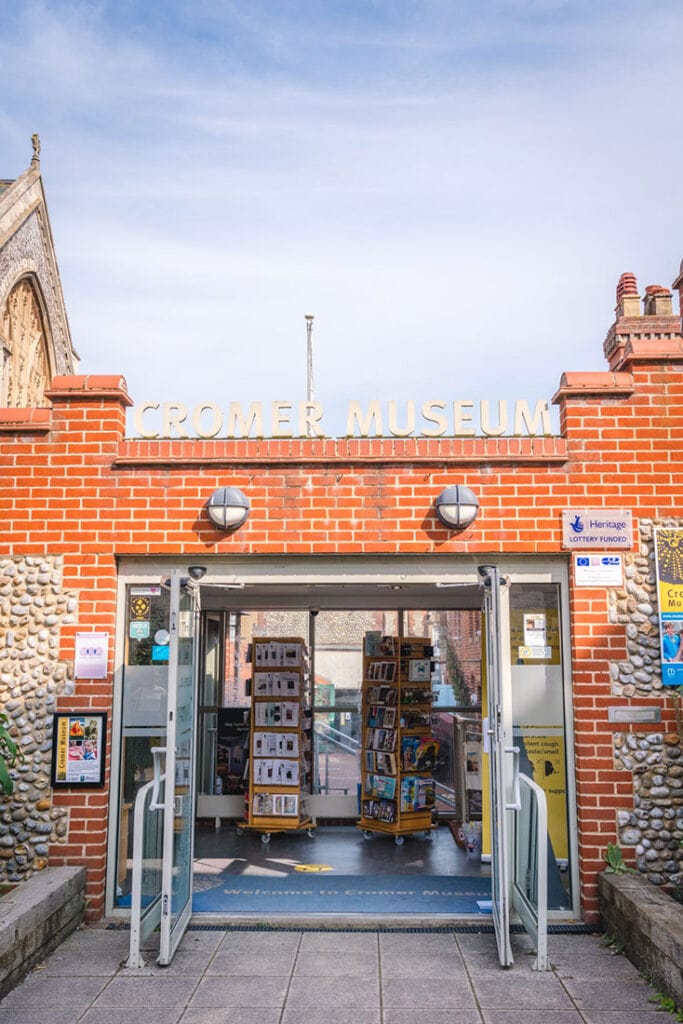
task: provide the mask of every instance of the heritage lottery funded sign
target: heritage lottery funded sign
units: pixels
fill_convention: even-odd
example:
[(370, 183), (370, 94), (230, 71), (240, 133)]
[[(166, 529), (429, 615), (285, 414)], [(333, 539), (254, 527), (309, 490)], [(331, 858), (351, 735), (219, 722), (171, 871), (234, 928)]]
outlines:
[[(348, 402), (345, 437), (446, 437), (552, 436), (550, 404), (546, 398), (531, 404), (522, 399), (489, 401), (431, 399), (421, 403), (409, 399), (401, 402), (372, 400), (365, 403), (355, 400)], [(133, 410), (133, 425), (136, 436), (145, 439), (197, 438), (202, 439), (228, 438), (327, 438), (324, 426), (324, 408), (318, 401), (300, 401), (253, 402), (249, 404), (230, 402), (224, 406), (212, 401), (204, 401), (191, 408), (180, 402), (142, 402)]]
[(630, 510), (596, 509), (567, 509), (562, 511), (562, 545), (565, 549), (590, 548), (615, 548), (630, 549), (633, 543), (632, 528), (632, 514)]
[(677, 528), (659, 527), (654, 530), (657, 586), (659, 608), (662, 675), (662, 684), (668, 686), (683, 686), (683, 644), (682, 640), (683, 618), (683, 529)]

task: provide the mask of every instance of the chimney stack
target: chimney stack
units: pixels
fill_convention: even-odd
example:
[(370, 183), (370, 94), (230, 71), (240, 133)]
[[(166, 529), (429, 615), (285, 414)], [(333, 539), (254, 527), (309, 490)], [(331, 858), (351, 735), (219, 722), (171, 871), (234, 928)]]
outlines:
[[(642, 307), (635, 275), (629, 272), (621, 274), (617, 287), (616, 318), (608, 332), (602, 349), (612, 372), (628, 370), (632, 363), (639, 362), (671, 360), (680, 361), (683, 341), (681, 317), (672, 315), (672, 291), (661, 285), (650, 285), (646, 287)], [(682, 261), (679, 276), (672, 287), (677, 288), (683, 305), (683, 265)]]

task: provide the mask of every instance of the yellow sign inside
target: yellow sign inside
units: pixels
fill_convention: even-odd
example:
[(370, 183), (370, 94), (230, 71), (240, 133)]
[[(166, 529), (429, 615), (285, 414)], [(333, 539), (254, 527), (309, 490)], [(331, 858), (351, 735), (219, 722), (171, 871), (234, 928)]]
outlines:
[(295, 866), (295, 871), (310, 873), (318, 873), (335, 870), (332, 866), (321, 864), (303, 864)]
[(533, 769), (533, 780), (545, 791), (547, 800), (548, 829), (555, 857), (559, 859), (568, 859), (568, 851), (565, 756), (564, 737), (559, 735), (524, 735), (523, 739), (525, 748)]

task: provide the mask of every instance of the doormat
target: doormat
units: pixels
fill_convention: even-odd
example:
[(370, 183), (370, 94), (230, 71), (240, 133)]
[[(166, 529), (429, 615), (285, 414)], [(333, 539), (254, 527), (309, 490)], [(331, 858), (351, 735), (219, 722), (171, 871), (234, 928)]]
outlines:
[(491, 879), (459, 876), (339, 876), (289, 875), (278, 879), (229, 875), (218, 879), (210, 886), (194, 892), (192, 910), (196, 913), (341, 914), (376, 914), (437, 914), (490, 916)]

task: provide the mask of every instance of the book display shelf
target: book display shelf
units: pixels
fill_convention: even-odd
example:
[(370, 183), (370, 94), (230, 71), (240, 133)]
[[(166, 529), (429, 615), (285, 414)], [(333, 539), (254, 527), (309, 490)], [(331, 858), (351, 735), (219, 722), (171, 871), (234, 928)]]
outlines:
[(237, 834), (249, 829), (261, 832), (261, 842), (268, 843), (272, 833), (305, 829), (311, 837), (316, 826), (306, 813), (305, 798), (310, 792), (311, 750), (310, 684), (305, 643), (301, 638), (284, 638), (254, 637), (250, 651), (252, 674), (248, 777), (249, 781), (246, 819), (237, 826)]
[(365, 634), (363, 665), (362, 704), (363, 738), (361, 784), (361, 815), (358, 825), (367, 839), (378, 833), (393, 835), (397, 845), (402, 845), (405, 836), (422, 831), (431, 839), (435, 801), (434, 775), (440, 743), (431, 733), (433, 649), (428, 638), (385, 636), (372, 631)]

